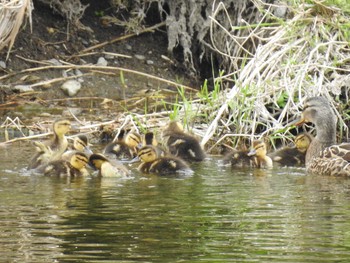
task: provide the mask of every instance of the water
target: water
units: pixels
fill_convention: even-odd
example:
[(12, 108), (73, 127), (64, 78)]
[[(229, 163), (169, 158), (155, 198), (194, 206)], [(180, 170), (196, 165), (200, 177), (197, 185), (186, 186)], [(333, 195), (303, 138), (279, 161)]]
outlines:
[(219, 165), (216, 158), (194, 166), (195, 173), (191, 176), (173, 178), (141, 175), (135, 171), (134, 177), (126, 180), (115, 178), (77, 178), (71, 179), (51, 178), (30, 174), (25, 170), (32, 148), (27, 142), (0, 149), (1, 162), (0, 169), (0, 246), (1, 262), (350, 262), (350, 181), (346, 179), (306, 175), (302, 169), (244, 170), (234, 170)]

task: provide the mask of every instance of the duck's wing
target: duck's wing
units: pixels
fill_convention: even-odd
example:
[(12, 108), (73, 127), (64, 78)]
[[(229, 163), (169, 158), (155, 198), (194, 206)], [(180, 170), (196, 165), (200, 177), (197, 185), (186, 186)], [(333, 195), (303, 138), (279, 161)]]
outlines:
[(321, 154), (313, 159), (309, 165), (308, 171), (318, 174), (330, 175), (335, 176), (350, 176), (350, 143), (344, 143), (339, 145), (335, 145), (325, 148)]

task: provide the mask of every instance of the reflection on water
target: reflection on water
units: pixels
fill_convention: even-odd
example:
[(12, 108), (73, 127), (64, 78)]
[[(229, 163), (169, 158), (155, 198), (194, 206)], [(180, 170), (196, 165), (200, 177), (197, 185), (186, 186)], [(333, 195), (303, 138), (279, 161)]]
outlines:
[(50, 178), (28, 173), (24, 168), (28, 162), (31, 148), (26, 142), (0, 149), (2, 160), (0, 168), (0, 252), (3, 262), (175, 262), (234, 262), (347, 262), (350, 256), (350, 181), (346, 179), (315, 176), (306, 176), (302, 169), (248, 170), (234, 170), (222, 166), (214, 159), (193, 166), (194, 176), (173, 178), (141, 175), (136, 172), (134, 177), (126, 180), (115, 178)]

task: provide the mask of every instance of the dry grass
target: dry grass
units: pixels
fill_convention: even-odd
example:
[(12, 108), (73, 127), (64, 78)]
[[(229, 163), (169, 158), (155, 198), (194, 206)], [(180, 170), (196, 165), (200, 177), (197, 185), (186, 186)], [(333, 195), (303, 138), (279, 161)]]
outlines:
[(19, 30), (26, 16), (28, 17), (31, 25), (31, 20), (32, 4), (31, 0), (13, 0), (9, 1), (2, 1), (0, 4), (0, 50), (7, 46), (8, 46), (8, 49), (7, 60), (10, 52), (15, 40)]

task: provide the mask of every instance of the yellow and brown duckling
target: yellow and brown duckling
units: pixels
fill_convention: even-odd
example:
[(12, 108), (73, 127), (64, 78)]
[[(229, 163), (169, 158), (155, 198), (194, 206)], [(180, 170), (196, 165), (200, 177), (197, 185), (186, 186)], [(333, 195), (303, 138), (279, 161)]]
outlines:
[(206, 155), (199, 142), (195, 137), (191, 135), (184, 132), (183, 127), (179, 122), (173, 121), (168, 124), (168, 125), (163, 132), (163, 136), (165, 139), (166, 145), (170, 154), (183, 159), (187, 161), (202, 161), (205, 159)]
[(284, 147), (269, 154), (267, 155), (272, 159), (273, 163), (276, 163), (282, 166), (305, 166), (305, 158), (306, 152), (313, 138), (311, 134), (307, 133), (301, 133), (296, 136), (294, 140), (294, 144), (296, 144), (292, 147)]
[(62, 119), (54, 122), (53, 125), (53, 135), (52, 139), (45, 143), (39, 142), (35, 142), (37, 152), (32, 159), (30, 165), (27, 167), (30, 169), (34, 169), (41, 165), (47, 164), (48, 162), (60, 159), (62, 155), (66, 150), (68, 146), (68, 141), (65, 135), (68, 133), (71, 127), (71, 124), (69, 120)]
[(71, 155), (71, 157), (69, 161), (63, 159), (49, 162), (49, 163), (38, 168), (38, 172), (42, 172), (44, 175), (49, 176), (65, 176), (69, 177), (80, 176), (85, 176), (89, 175), (89, 173), (86, 168), (86, 164), (87, 165), (89, 160), (86, 154), (76, 151), (75, 153)]
[(267, 152), (266, 143), (260, 140), (255, 140), (250, 150), (234, 150), (226, 154), (224, 158), (224, 163), (230, 163), (234, 167), (240, 167), (245, 168), (243, 167), (266, 168), (271, 168), (273, 165), (271, 158), (267, 156)]
[(154, 133), (152, 132), (148, 132), (143, 135), (142, 146), (151, 145), (155, 147), (160, 156), (164, 156), (166, 155), (166, 151), (162, 148), (164, 147), (159, 146), (158, 142)]
[(173, 156), (160, 156), (160, 154), (155, 147), (151, 145), (148, 145), (141, 148), (138, 152), (138, 156), (141, 161), (141, 163), (138, 168), (139, 171), (146, 174), (157, 174), (161, 175), (172, 174), (179, 172), (190, 172), (192, 171), (189, 167), (187, 163), (181, 159)]
[(253, 142), (253, 146), (248, 155), (254, 157), (253, 160), (253, 167), (262, 168), (271, 168), (273, 167), (273, 163), (272, 159), (268, 156), (267, 155), (267, 148), (266, 143), (261, 140), (256, 140), (254, 141)]
[(141, 137), (138, 133), (130, 131), (125, 136), (125, 130), (121, 130), (118, 136), (116, 141), (111, 143), (106, 146), (103, 152), (105, 154), (109, 156), (113, 156), (117, 158), (118, 159), (132, 159), (137, 156), (137, 151), (141, 144)]
[(88, 139), (86, 135), (79, 135), (75, 137), (74, 138), (72, 147), (73, 148), (66, 151), (62, 154), (62, 159), (69, 160), (72, 153), (73, 153), (76, 151), (84, 152), (88, 156), (92, 154), (93, 153), (90, 148), (90, 143), (89, 145)]
[(304, 107), (300, 119), (295, 125), (300, 125), (304, 123), (314, 123), (316, 130), (316, 135), (312, 141), (306, 153), (306, 157), (305, 159), (307, 172), (321, 175), (342, 176), (350, 176), (350, 144), (348, 143), (336, 144), (336, 126), (337, 118), (326, 98), (319, 96), (315, 97), (307, 98), (304, 103)]
[(89, 162), (91, 166), (99, 171), (99, 176), (106, 177), (123, 177), (127, 176), (131, 173), (130, 172), (122, 163), (118, 163), (117, 161), (112, 161), (107, 158), (107, 157), (100, 153), (94, 153), (96, 154), (92, 154), (89, 158)]

